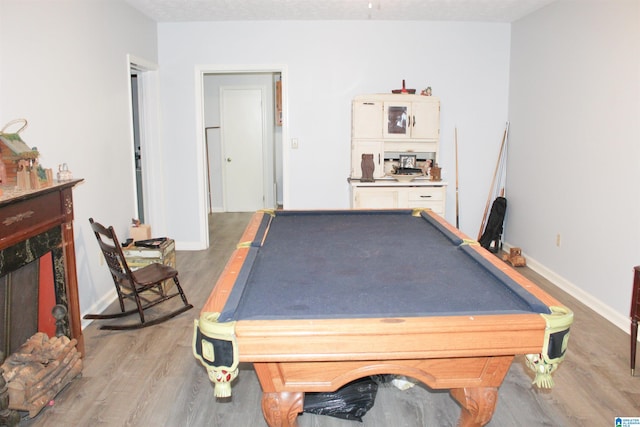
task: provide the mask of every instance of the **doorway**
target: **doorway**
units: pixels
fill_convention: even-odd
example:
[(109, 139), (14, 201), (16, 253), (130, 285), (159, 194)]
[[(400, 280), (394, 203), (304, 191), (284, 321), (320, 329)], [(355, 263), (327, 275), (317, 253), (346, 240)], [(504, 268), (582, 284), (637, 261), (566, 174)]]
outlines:
[(166, 227), (164, 203), (164, 183), (161, 171), (162, 159), (162, 152), (159, 145), (160, 122), (159, 117), (159, 102), (158, 65), (132, 55), (128, 55), (130, 91), (131, 143), (132, 186), (136, 189), (133, 193), (136, 212), (130, 213), (147, 224), (151, 225), (155, 233), (162, 235), (166, 233)]
[[(221, 166), (222, 157), (220, 137), (221, 133), (219, 117), (219, 86), (261, 85), (247, 79), (267, 76), (269, 82), (265, 85), (269, 108), (273, 108), (275, 101), (276, 82), (280, 81), (281, 93), (281, 113), (277, 115), (282, 120), (276, 121), (276, 114), (268, 111), (266, 122), (269, 126), (264, 135), (271, 138), (269, 147), (263, 147), (264, 185), (266, 195), (271, 194), (273, 202), (265, 195), (266, 204), (285, 208), (288, 204), (288, 150), (283, 150), (283, 143), (288, 137), (287, 109), (288, 105), (287, 88), (287, 67), (283, 65), (264, 66), (260, 65), (227, 66), (213, 65), (196, 66), (196, 100), (199, 107), (196, 111), (197, 140), (197, 155), (199, 160), (196, 166), (198, 170), (199, 218), (199, 238), (204, 248), (209, 247), (210, 212), (224, 212)], [(211, 82), (211, 80), (236, 79), (232, 82)], [(212, 84), (217, 85), (215, 89), (210, 88)]]
[[(275, 108), (276, 96), (276, 82), (281, 81), (281, 74), (276, 72), (205, 72), (202, 78), (202, 87), (204, 148), (203, 152), (206, 156), (207, 213), (216, 212), (236, 211), (246, 212), (264, 208), (273, 208), (282, 204), (283, 190), (283, 166), (282, 149), (283, 129)], [(230, 138), (240, 141), (241, 145), (222, 143)], [(262, 142), (253, 144), (246, 142), (251, 140), (258, 141), (261, 134)], [(236, 103), (249, 103), (242, 106)], [(241, 203), (240, 198), (246, 199)]]

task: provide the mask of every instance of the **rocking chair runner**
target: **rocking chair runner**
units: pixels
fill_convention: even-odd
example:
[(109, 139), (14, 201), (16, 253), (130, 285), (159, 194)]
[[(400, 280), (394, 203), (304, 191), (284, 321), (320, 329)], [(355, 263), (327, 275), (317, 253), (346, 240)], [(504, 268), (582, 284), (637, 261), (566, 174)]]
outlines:
[[(113, 319), (127, 316), (137, 312), (140, 317), (140, 323), (120, 325), (102, 325), (99, 329), (110, 330), (119, 330), (136, 329), (161, 323), (182, 313), (194, 307), (189, 304), (178, 280), (178, 271), (166, 265), (158, 263), (153, 263), (134, 271), (129, 268), (114, 230), (111, 226), (107, 228), (90, 218), (89, 221), (114, 281), (119, 301), (121, 312), (112, 314), (86, 314), (83, 319)], [(176, 296), (180, 296), (184, 305), (174, 311), (151, 320), (145, 320), (144, 310), (171, 299)], [(162, 285), (164, 280), (173, 279), (177, 291), (166, 293)], [(125, 310), (125, 299), (135, 300), (136, 309)], [(146, 295), (141, 295), (142, 291)]]

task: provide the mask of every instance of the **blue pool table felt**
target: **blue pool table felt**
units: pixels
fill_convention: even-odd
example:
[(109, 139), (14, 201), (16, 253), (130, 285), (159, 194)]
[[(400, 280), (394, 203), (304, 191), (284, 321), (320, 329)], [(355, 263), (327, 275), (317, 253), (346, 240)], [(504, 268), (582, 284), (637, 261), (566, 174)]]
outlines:
[(445, 229), (428, 215), (412, 216), (410, 211), (343, 211), (329, 212), (323, 211), (285, 212), (265, 216), (220, 320), (248, 320), (358, 318), (535, 313), (549, 313), (547, 306), (525, 290), (451, 232)]

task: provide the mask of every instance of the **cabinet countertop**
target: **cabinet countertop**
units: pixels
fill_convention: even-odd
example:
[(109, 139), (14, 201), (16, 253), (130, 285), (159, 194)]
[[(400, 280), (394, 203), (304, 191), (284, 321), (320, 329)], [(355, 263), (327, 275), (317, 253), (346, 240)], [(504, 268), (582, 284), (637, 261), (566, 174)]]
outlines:
[(449, 184), (444, 181), (432, 181), (426, 177), (418, 177), (411, 181), (404, 182), (398, 181), (393, 178), (389, 177), (387, 178), (379, 178), (372, 182), (363, 182), (359, 179), (355, 178), (347, 178), (347, 181), (353, 186), (363, 187), (394, 186), (408, 187), (411, 186), (446, 186)]

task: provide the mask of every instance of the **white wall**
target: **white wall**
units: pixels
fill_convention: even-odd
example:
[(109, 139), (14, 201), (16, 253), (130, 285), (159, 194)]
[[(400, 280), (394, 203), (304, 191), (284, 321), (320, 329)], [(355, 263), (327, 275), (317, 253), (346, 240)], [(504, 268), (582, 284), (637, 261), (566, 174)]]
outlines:
[[(508, 171), (508, 217), (506, 227), (506, 239), (509, 244), (522, 247), (531, 266), (536, 268), (627, 331), (631, 294), (632, 267), (640, 263), (640, 3), (634, 0), (606, 1), (598, 0), (572, 1), (566, 0), (552, 4), (513, 24), (512, 31), (510, 106), (510, 141)], [(560, 233), (560, 246), (555, 245)]]
[[(350, 168), (350, 102), (358, 94), (387, 92), (400, 87), (404, 78), (409, 88), (422, 89), (429, 85), (441, 100), (441, 163), (444, 179), (450, 182), (447, 219), (455, 221), (455, 165), (453, 144), (454, 126), (458, 126), (459, 146), (461, 228), (473, 236), (477, 234), (485, 205), (507, 116), (510, 26), (506, 24), (411, 22), (295, 22), (266, 22), (162, 23), (158, 26), (164, 125), (163, 132), (167, 157), (171, 155), (173, 166), (167, 169), (167, 220), (170, 235), (190, 246), (199, 240), (205, 226), (198, 211), (201, 195), (184, 189), (195, 189), (200, 179), (196, 166), (201, 162), (196, 134), (196, 67), (206, 64), (235, 67), (283, 64), (287, 71), (283, 76), (287, 109), (283, 128), (285, 168), (285, 209), (349, 208), (347, 179)], [(289, 149), (289, 138), (299, 138), (299, 150)]]
[(98, 306), (106, 295), (113, 296), (113, 284), (105, 266), (100, 264), (99, 249), (89, 227), (88, 217), (114, 226), (121, 237), (128, 237), (128, 226), (132, 216), (136, 216), (130, 109), (128, 54), (157, 63), (157, 43), (155, 23), (124, 3), (107, 0), (69, 0), (61, 1), (39, 0), (0, 0), (0, 121), (2, 125), (15, 118), (26, 118), (30, 125), (21, 135), (28, 145), (37, 146), (41, 154), (41, 165), (55, 169), (59, 163), (67, 163), (74, 176), (86, 180), (74, 190), (75, 220), (74, 227), (81, 312), (100, 310)]

